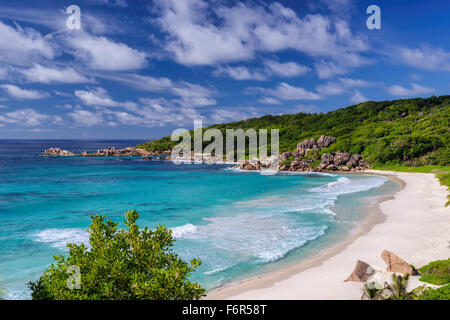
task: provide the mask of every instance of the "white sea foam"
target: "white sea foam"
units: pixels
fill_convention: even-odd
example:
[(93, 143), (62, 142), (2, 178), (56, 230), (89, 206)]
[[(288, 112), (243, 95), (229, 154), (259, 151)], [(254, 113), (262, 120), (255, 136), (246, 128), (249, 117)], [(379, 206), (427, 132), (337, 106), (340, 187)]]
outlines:
[(50, 229), (46, 229), (39, 232), (34, 235), (34, 240), (38, 242), (47, 243), (51, 246), (61, 249), (66, 249), (67, 243), (74, 243), (79, 244), (83, 243), (88, 246), (89, 242), (89, 236), (86, 230), (79, 228), (52, 228)]
[(194, 239), (202, 241), (218, 249), (232, 254), (235, 258), (238, 257), (245, 260), (251, 257), (264, 262), (274, 261), (283, 257), (289, 252), (302, 246), (309, 241), (321, 236), (325, 233), (327, 226), (308, 223), (302, 223), (297, 221), (296, 217), (272, 212), (246, 213), (208, 218), (204, 219), (209, 222), (204, 225), (199, 225), (196, 233), (190, 236)]
[(229, 268), (225, 267), (218, 267), (218, 268), (208, 271), (204, 272), (204, 274), (209, 275), (220, 272), (221, 271), (223, 271)]
[(173, 237), (176, 238), (180, 238), (188, 234), (191, 234), (197, 232), (198, 228), (194, 225), (188, 223), (188, 224), (181, 226), (171, 228)]
[(346, 177), (340, 177), (337, 181), (331, 182), (325, 185), (310, 189), (311, 192), (326, 193), (336, 195), (346, 194), (350, 193), (354, 193), (368, 190), (379, 187), (384, 184), (387, 180), (386, 178), (378, 176), (368, 176), (363, 178), (353, 179), (351, 180)]

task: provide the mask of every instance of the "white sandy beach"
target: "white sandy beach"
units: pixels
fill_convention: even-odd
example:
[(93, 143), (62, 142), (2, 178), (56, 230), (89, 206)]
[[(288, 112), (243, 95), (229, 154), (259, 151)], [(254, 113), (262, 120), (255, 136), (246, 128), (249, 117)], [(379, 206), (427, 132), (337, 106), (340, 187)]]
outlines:
[[(447, 191), (445, 187), (440, 185), (434, 174), (392, 172), (368, 170), (367, 172), (393, 176), (403, 181), (406, 185), (390, 199), (379, 203), (380, 212), (374, 214), (361, 229), (350, 239), (327, 250), (317, 257), (290, 267), (214, 291), (209, 293), (206, 299), (328, 299), (360, 299), (362, 284), (357, 282), (343, 282), (353, 270), (358, 259), (366, 262), (378, 270), (385, 271), (386, 265), (380, 255), (383, 250), (390, 250), (411, 264), (418, 268), (434, 260), (450, 258), (450, 207), (445, 208)], [(380, 272), (375, 275), (375, 279), (382, 281), (390, 277), (390, 273)], [(412, 277), (411, 286), (417, 285), (419, 277)]]

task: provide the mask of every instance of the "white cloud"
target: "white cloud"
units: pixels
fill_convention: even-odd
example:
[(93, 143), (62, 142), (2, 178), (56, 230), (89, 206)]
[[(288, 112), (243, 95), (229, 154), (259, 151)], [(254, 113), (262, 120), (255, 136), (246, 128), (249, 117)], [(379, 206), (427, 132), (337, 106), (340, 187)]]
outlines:
[(121, 82), (134, 88), (145, 91), (154, 92), (163, 92), (171, 94), (181, 98), (176, 100), (177, 104), (188, 106), (198, 106), (215, 105), (216, 101), (211, 97), (216, 94), (216, 90), (212, 88), (208, 88), (197, 84), (190, 83), (185, 81), (173, 82), (168, 78), (157, 78), (149, 76), (143, 76), (135, 74), (124, 74), (126, 75), (114, 76), (103, 76), (105, 78)]
[(45, 84), (56, 83), (77, 83), (90, 82), (90, 80), (76, 72), (73, 68), (68, 67), (63, 69), (53, 68), (46, 67), (39, 64), (35, 64), (33, 68), (25, 69), (20, 71), (26, 78), (30, 82), (47, 83)]
[(77, 109), (67, 115), (69, 116), (74, 120), (76, 125), (89, 127), (101, 124), (104, 122), (103, 116), (99, 113), (94, 113), (90, 111), (81, 109)]
[(40, 33), (30, 28), (22, 28), (16, 24), (16, 29), (5, 24), (0, 21), (0, 61), (14, 64), (25, 65), (32, 61), (44, 58), (47, 59), (52, 59), (55, 55), (54, 50), (50, 43), (45, 40)]
[(38, 91), (29, 89), (23, 89), (11, 84), (2, 84), (4, 85), (0, 85), (0, 88), (4, 89), (8, 94), (10, 96), (14, 98), (22, 100), (23, 99), (38, 99), (45, 98), (49, 96), (48, 93)]
[(270, 95), (277, 99), (288, 100), (319, 100), (323, 98), (319, 94), (308, 91), (303, 88), (299, 87), (295, 87), (283, 82), (281, 82), (275, 89), (271, 89), (256, 87), (247, 89), (251, 92), (254, 91), (260, 92), (264, 94)]
[(282, 103), (278, 100), (271, 97), (263, 97), (259, 99), (258, 98), (258, 102), (266, 104), (270, 104), (275, 105), (280, 104)]
[(118, 43), (101, 36), (92, 36), (85, 34), (80, 36), (70, 37), (66, 39), (68, 44), (73, 50), (73, 55), (78, 59), (84, 62), (92, 68), (96, 70), (113, 71), (122, 71), (127, 70), (140, 69), (146, 66), (146, 54), (130, 47), (123, 43)]
[(21, 109), (10, 112), (3, 115), (0, 114), (0, 122), (15, 124), (26, 126), (36, 126), (49, 119), (50, 116), (42, 114), (32, 109), (28, 108), (26, 109)]
[(320, 95), (327, 96), (334, 95), (338, 95), (348, 91), (348, 89), (364, 87), (369, 87), (373, 85), (373, 84), (367, 81), (359, 79), (345, 78), (339, 78), (338, 81), (327, 82), (327, 83), (317, 86), (316, 88)]
[(359, 90), (355, 90), (354, 94), (351, 96), (350, 101), (351, 102), (356, 104), (364, 102), (370, 100), (366, 98)]
[(75, 95), (85, 104), (89, 106), (112, 107), (116, 107), (120, 105), (120, 104), (109, 97), (107, 92), (104, 88), (96, 87), (98, 88), (93, 88), (88, 91), (82, 90), (76, 90)]
[(311, 70), (309, 67), (300, 65), (294, 62), (287, 62), (283, 63), (273, 60), (267, 60), (263, 62), (265, 63), (265, 65), (275, 74), (282, 77), (292, 77), (306, 74), (307, 72)]
[(401, 47), (391, 50), (389, 54), (390, 54), (393, 60), (401, 64), (412, 66), (419, 68), (428, 70), (445, 71), (450, 71), (450, 52), (446, 51), (441, 48), (435, 48), (431, 46), (422, 46), (422, 47), (413, 49), (405, 47)]
[(431, 94), (436, 91), (435, 90), (434, 88), (421, 86), (415, 83), (413, 83), (411, 88), (410, 89), (403, 87), (399, 85), (395, 85), (388, 87), (388, 92), (393, 95), (401, 97), (416, 96)]
[(346, 88), (363, 87), (368, 87), (373, 86), (373, 83), (363, 80), (359, 79), (345, 78), (340, 78), (339, 80)]
[(341, 64), (337, 64), (333, 62), (326, 62), (322, 61), (320, 62), (315, 64), (316, 73), (320, 79), (329, 78), (336, 76), (337, 75), (342, 75), (348, 73), (348, 69), (342, 65)]
[(8, 106), (2, 105), (0, 103), (0, 109), (4, 109), (8, 108)]
[(225, 123), (235, 121), (243, 120), (247, 119), (262, 116), (255, 109), (250, 107), (245, 109), (241, 108), (237, 110), (230, 108), (221, 108), (213, 110), (206, 122), (211, 123)]
[(345, 88), (344, 87), (341, 83), (335, 82), (328, 82), (328, 83), (321, 85), (320, 85), (316, 87), (317, 91), (320, 95), (326, 96), (335, 95), (339, 95), (345, 92)]
[(300, 65), (294, 62), (287, 62), (283, 63), (273, 60), (263, 60), (264, 68), (256, 68), (252, 70), (245, 66), (221, 66), (217, 67), (214, 73), (216, 76), (224, 74), (235, 80), (252, 80), (263, 81), (274, 75), (281, 77), (292, 77), (306, 74), (310, 69), (309, 67)]
[(307, 105), (302, 104), (295, 106), (292, 110), (293, 112), (298, 113), (300, 112), (305, 113), (319, 113), (320, 111), (318, 107), (314, 105)]
[(219, 63), (252, 59), (257, 52), (274, 52), (291, 49), (313, 57), (321, 57), (353, 64), (362, 63), (363, 59), (359, 57), (359, 53), (368, 49), (366, 41), (352, 34), (347, 23), (341, 20), (333, 21), (326, 17), (319, 14), (313, 15), (307, 15), (300, 19), (294, 11), (278, 3), (273, 3), (266, 6), (238, 3), (232, 7), (217, 5), (201, 0), (186, 1), (182, 0), (157, 0), (156, 4), (159, 16), (155, 20), (160, 27), (168, 36), (165, 45), (165, 50), (173, 55), (174, 59), (181, 64), (190, 65), (215, 65)]
[(214, 74), (217, 75), (223, 74), (227, 75), (233, 79), (238, 80), (253, 80), (262, 81), (267, 79), (267, 74), (262, 70), (256, 70), (252, 71), (248, 68), (245, 66), (235, 66), (237, 67), (226, 66), (224, 67), (220, 66), (215, 70)]
[(173, 99), (172, 102), (174, 102), (184, 107), (200, 107), (216, 105), (217, 104), (216, 100), (212, 98), (202, 97), (183, 97), (180, 99)]

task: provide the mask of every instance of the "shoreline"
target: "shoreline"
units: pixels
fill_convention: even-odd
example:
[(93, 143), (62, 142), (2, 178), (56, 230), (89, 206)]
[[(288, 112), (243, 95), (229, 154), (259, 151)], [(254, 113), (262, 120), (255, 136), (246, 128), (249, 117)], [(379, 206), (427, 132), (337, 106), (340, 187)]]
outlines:
[[(357, 260), (361, 259), (381, 271), (385, 271), (385, 265), (380, 256), (383, 249), (391, 250), (416, 267), (420, 267), (428, 262), (450, 256), (450, 249), (445, 248), (446, 240), (450, 238), (450, 215), (446, 212), (444, 206), (447, 194), (446, 188), (440, 185), (434, 174), (393, 172), (389, 171), (365, 170), (363, 173), (380, 175), (399, 183), (401, 188), (389, 196), (385, 196), (378, 199), (371, 210), (356, 229), (343, 240), (323, 250), (318, 254), (305, 260), (262, 275), (216, 288), (207, 293), (206, 299), (244, 299), (253, 300), (276, 299), (360, 299), (362, 283), (356, 282), (344, 282), (345, 278), (352, 272)], [(408, 206), (410, 194), (417, 183), (421, 187), (420, 196), (414, 198), (415, 202), (426, 204), (430, 202), (430, 211), (437, 211), (437, 217), (428, 217), (418, 212), (414, 215), (413, 227), (407, 226), (398, 234), (386, 231), (399, 225), (397, 219), (402, 217), (392, 209), (400, 207), (407, 211), (411, 204)], [(425, 239), (419, 238), (414, 241), (420, 245), (414, 246), (404, 239), (405, 233), (415, 234), (414, 229), (419, 233), (423, 223), (433, 223), (433, 228), (424, 228)], [(440, 245), (429, 252), (424, 254), (433, 246), (425, 242), (433, 237), (435, 229), (440, 229), (438, 234), (445, 233), (444, 237), (440, 236)], [(418, 279), (412, 279), (411, 283), (417, 283)], [(436, 251), (441, 251), (440, 256)]]

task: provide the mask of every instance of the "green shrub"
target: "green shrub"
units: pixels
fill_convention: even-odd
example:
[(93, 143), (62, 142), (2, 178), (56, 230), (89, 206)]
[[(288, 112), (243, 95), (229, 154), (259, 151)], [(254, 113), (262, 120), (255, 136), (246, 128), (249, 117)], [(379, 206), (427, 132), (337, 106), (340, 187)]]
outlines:
[[(155, 230), (145, 228), (140, 230), (135, 223), (139, 216), (136, 210), (126, 212), (125, 224), (128, 229), (118, 229), (118, 224), (99, 216), (92, 217), (92, 225), (88, 228), (90, 249), (84, 245), (68, 244), (69, 254), (67, 258), (62, 255), (54, 256), (56, 262), (52, 264), (37, 281), (29, 283), (33, 299), (70, 300), (120, 300), (143, 299), (162, 299), (166, 300), (183, 299), (199, 299), (206, 291), (199, 285), (188, 280), (188, 276), (202, 263), (198, 260), (194, 259), (188, 263), (179, 258), (171, 248), (174, 242), (171, 230), (159, 225)], [(81, 286), (77, 289), (69, 289), (68, 280), (73, 275), (68, 272), (73, 265), (79, 268), (81, 277)]]
[(438, 285), (442, 285), (450, 283), (450, 259), (446, 260), (442, 260), (434, 261), (419, 269), (421, 276), (420, 280), (431, 284)]
[[(447, 188), (450, 192), (450, 174), (449, 172), (447, 173), (439, 173), (436, 175), (439, 180), (441, 184), (442, 185), (447, 186)], [(447, 197), (448, 200), (446, 204), (444, 205), (446, 206), (450, 205), (450, 194), (448, 194)]]
[(448, 285), (435, 289), (429, 288), (424, 291), (419, 297), (420, 300), (450, 300), (450, 285)]

